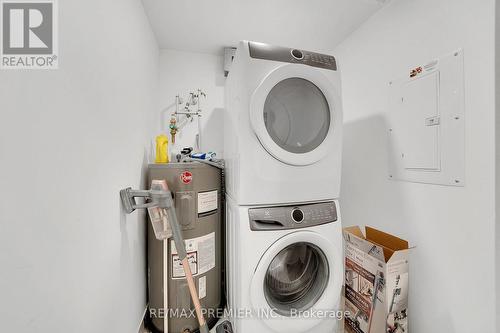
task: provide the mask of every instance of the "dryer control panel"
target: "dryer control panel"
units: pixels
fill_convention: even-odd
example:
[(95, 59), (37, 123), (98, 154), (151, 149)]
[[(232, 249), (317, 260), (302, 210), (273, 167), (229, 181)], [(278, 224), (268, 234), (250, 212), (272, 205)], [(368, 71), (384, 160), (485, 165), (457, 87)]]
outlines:
[(302, 228), (314, 226), (338, 221), (336, 203), (332, 201), (320, 203), (289, 206), (279, 206), (252, 208), (249, 209), (249, 218), (251, 230), (255, 231), (278, 230)]
[(336, 58), (330, 55), (317, 53), (303, 50), (283, 47), (263, 43), (253, 42), (249, 42), (249, 49), (250, 57), (259, 59), (269, 60), (292, 63), (297, 63), (330, 70), (337, 70)]

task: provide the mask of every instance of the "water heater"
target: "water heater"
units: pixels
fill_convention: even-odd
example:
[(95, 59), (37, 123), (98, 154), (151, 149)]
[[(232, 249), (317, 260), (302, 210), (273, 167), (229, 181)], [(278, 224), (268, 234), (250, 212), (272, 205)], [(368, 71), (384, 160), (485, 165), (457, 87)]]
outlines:
[[(189, 261), (202, 306), (207, 312), (206, 318), (211, 328), (217, 321), (217, 313), (221, 313), (224, 303), (222, 280), (223, 257), (222, 246), (222, 218), (223, 214), (222, 199), (222, 173), (219, 168), (200, 162), (153, 164), (149, 166), (148, 173), (149, 184), (154, 180), (166, 180), (174, 200), (178, 219), (181, 226)], [(198, 330), (198, 324), (182, 267), (172, 239), (157, 240), (150, 223), (148, 223), (148, 283), (149, 311), (152, 328), (160, 332), (194, 332)]]

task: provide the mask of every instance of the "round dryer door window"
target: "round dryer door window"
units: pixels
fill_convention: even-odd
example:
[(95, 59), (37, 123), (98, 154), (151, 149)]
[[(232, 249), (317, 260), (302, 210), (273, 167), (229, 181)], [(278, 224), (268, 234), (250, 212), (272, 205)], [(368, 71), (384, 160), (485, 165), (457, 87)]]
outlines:
[(304, 242), (290, 245), (278, 253), (271, 262), (267, 270), (265, 277), (264, 293), (267, 301), (272, 308), (280, 314), (284, 316), (289, 316), (292, 310), (303, 311), (307, 310), (313, 306), (323, 294), (328, 283), (329, 274), (328, 263), (325, 255), (317, 246)]
[(300, 166), (313, 164), (324, 158), (331, 150), (336, 145), (340, 144), (339, 135), (334, 135), (336, 126), (341, 124), (342, 120), (339, 83), (335, 79), (330, 79), (322, 72), (309, 66), (293, 64), (288, 64), (276, 68), (268, 74), (253, 92), (250, 103), (250, 119), (254, 131), (264, 149), (276, 159), (286, 164)]
[(330, 114), (329, 105), (324, 95), (316, 85), (306, 79), (300, 78), (289, 78), (280, 82), (273, 87), (266, 98), (264, 106), (264, 122), (267, 130), (271, 138), (278, 146), (287, 151), (292, 153), (301, 154), (310, 152), (317, 148), (325, 139), (328, 134), (330, 126)]

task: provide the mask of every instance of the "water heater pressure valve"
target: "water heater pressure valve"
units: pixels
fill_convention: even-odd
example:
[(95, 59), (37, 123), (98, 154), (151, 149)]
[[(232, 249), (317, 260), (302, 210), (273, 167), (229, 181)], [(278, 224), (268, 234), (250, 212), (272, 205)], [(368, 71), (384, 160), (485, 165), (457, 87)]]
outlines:
[(175, 144), (175, 136), (178, 130), (177, 124), (177, 120), (176, 117), (172, 116), (170, 120), (170, 125), (169, 125), (171, 137), (171, 140), (172, 144)]

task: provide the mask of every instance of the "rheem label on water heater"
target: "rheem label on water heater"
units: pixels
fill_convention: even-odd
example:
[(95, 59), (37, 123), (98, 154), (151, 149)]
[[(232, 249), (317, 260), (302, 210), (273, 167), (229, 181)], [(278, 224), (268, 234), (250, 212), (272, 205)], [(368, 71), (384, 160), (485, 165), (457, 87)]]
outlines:
[[(207, 235), (195, 238), (185, 240), (186, 251), (188, 256), (188, 259), (193, 276), (196, 276), (207, 272), (215, 267), (215, 231)], [(171, 275), (173, 279), (181, 279), (185, 277), (184, 271), (173, 240), (171, 240), (171, 255), (172, 259), (171, 270)]]

